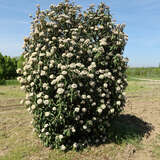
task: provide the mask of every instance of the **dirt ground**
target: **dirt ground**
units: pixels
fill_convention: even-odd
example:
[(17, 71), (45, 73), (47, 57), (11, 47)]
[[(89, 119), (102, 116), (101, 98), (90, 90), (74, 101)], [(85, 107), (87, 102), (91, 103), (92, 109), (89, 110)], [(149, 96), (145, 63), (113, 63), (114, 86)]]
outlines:
[[(127, 113), (135, 116), (141, 119), (149, 124), (152, 128), (149, 133), (150, 134), (146, 133), (141, 142), (142, 149), (136, 150), (133, 154), (129, 155), (128, 153), (128, 160), (159, 160), (160, 158), (160, 82), (156, 81), (148, 82), (144, 81), (146, 82), (140, 81), (142, 82), (136, 82), (137, 84), (141, 84), (144, 88), (143, 87), (141, 91), (131, 93), (133, 92), (128, 93), (128, 105), (125, 109), (125, 113)], [(134, 148), (135, 147), (131, 148), (134, 149)]]

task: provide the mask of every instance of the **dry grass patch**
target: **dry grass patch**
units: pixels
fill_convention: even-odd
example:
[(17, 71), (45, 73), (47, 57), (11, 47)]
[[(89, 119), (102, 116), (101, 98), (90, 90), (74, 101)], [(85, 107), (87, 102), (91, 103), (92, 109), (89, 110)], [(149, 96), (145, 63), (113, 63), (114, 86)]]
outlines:
[[(68, 160), (122, 160), (126, 159), (131, 160), (141, 160), (145, 159), (154, 160), (160, 160), (159, 150), (160, 142), (159, 134), (160, 130), (160, 120), (159, 116), (160, 112), (159, 106), (160, 102), (160, 84), (152, 84), (149, 82), (144, 83), (140, 81), (135, 82), (129, 81), (129, 87), (127, 90), (127, 94), (129, 101), (131, 104), (125, 108), (125, 110), (119, 118), (113, 122), (113, 128), (111, 128), (110, 140), (107, 144), (103, 144), (96, 146), (88, 147), (82, 151), (78, 152), (73, 150), (66, 153), (62, 152), (58, 150), (52, 150), (44, 147), (33, 131), (33, 128), (30, 122), (32, 119), (31, 115), (29, 114), (23, 106), (12, 107), (4, 108), (0, 107), (0, 160)], [(24, 96), (23, 92), (19, 90), (19, 86), (0, 86), (0, 104), (6, 105), (18, 104), (20, 99)], [(135, 85), (138, 88), (135, 92), (131, 89), (135, 90)], [(16, 100), (14, 101), (10, 101), (11, 98)], [(142, 156), (146, 153), (147, 157)], [(155, 126), (153, 131), (152, 126)]]

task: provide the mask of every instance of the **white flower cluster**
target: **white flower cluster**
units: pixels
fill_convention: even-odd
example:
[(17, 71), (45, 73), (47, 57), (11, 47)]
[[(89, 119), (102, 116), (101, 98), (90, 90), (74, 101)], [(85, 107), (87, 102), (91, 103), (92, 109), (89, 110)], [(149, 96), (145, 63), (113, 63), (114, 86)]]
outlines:
[(35, 130), (47, 146), (57, 147), (63, 150), (72, 148), (76, 149), (90, 143), (96, 143), (103, 142), (107, 139), (106, 134), (107, 131), (106, 126), (110, 127), (110, 120), (122, 110), (125, 104), (125, 97), (124, 90), (127, 85), (126, 75), (127, 59), (123, 58), (123, 51), (127, 38), (123, 31), (124, 25), (117, 25), (113, 22), (107, 6), (101, 2), (97, 10), (93, 10), (94, 5), (91, 5), (89, 9), (82, 14), (79, 6), (72, 4), (67, 0), (63, 3), (61, 3), (56, 6), (52, 5), (45, 11), (41, 10), (39, 5), (34, 19), (33, 17), (32, 29), (30, 35), (24, 39), (24, 48), (25, 50), (23, 54), (25, 59), (23, 70), (18, 69), (17, 72), (21, 76), (17, 78), (21, 84), (21, 89), (25, 90), (26, 96), (24, 103), (27, 107), (29, 112), (33, 114)]

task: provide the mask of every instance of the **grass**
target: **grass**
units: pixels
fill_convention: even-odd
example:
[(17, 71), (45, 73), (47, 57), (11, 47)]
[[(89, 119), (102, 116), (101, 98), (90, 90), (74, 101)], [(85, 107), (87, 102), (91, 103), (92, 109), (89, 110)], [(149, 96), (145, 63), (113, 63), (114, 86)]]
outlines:
[(160, 68), (154, 67), (149, 67), (147, 68), (141, 67), (137, 68), (129, 68), (127, 69), (127, 73), (128, 77), (142, 78), (146, 78), (151, 79), (149, 78), (153, 79), (158, 80), (160, 79)]
[(14, 80), (7, 80), (5, 81), (5, 85), (19, 85), (19, 82), (17, 80), (13, 79)]
[(22, 98), (24, 98), (25, 95), (23, 91), (20, 90), (20, 86), (18, 85), (10, 85), (6, 86), (8, 85), (2, 85), (4, 86), (0, 86), (0, 106), (7, 106), (20, 104), (19, 103)]
[(0, 85), (19, 85), (19, 83), (16, 79), (13, 79), (9, 80), (0, 80)]
[[(78, 152), (72, 150), (66, 153), (64, 153), (58, 150), (50, 150), (49, 148), (45, 148), (33, 131), (33, 127), (30, 123), (32, 117), (26, 110), (22, 105), (13, 109), (12, 105), (19, 104), (19, 100), (25, 96), (23, 91), (19, 90), (19, 85), (15, 85), (6, 85), (0, 86), (0, 106), (10, 106), (10, 108), (0, 108), (0, 160), (26, 160), (30, 159), (35, 160), (90, 160), (123, 160), (125, 155), (136, 151), (142, 150), (144, 146), (141, 142), (144, 136), (149, 133), (152, 129), (150, 125), (143, 120), (135, 116), (128, 113), (123, 112), (120, 117), (119, 117), (112, 122), (112, 126), (110, 129), (110, 138), (108, 143), (97, 146), (88, 147), (82, 151)], [(150, 85), (150, 82), (136, 81), (130, 80), (126, 91), (128, 96), (136, 95), (141, 96), (140, 99), (146, 101), (146, 95), (142, 96), (145, 92), (150, 98), (147, 97), (147, 100), (154, 96), (154, 102), (157, 95), (157, 101), (160, 96), (156, 91), (158, 91), (159, 84)], [(156, 160), (160, 159), (159, 148), (159, 139), (157, 136), (157, 143), (153, 144), (152, 148), (153, 156), (157, 158)], [(135, 98), (136, 101), (140, 101), (139, 98)], [(154, 93), (153, 95), (147, 94), (151, 92)]]

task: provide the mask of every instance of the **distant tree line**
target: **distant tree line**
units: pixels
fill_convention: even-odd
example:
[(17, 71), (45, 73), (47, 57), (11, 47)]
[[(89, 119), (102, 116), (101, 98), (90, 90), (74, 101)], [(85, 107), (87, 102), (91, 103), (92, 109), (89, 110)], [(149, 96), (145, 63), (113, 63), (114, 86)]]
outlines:
[(12, 58), (9, 56), (3, 56), (1, 52), (0, 54), (0, 81), (4, 80), (15, 79), (17, 77), (17, 73), (16, 72), (17, 68), (21, 68), (22, 66), (23, 60), (23, 56), (18, 57), (14, 57)]

